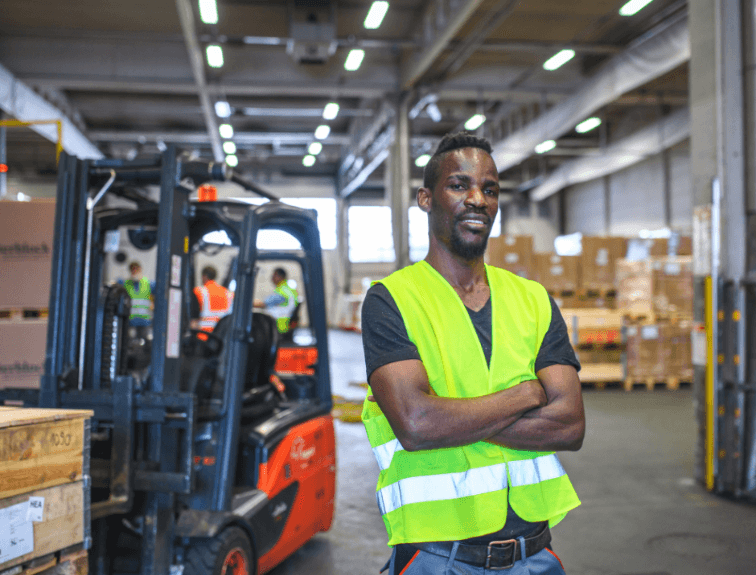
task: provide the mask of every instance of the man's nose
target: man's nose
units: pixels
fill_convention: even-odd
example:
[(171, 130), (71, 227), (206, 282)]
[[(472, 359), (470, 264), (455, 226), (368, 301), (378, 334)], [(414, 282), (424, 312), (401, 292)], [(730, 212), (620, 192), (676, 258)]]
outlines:
[(481, 206), (485, 205), (485, 197), (480, 187), (476, 185), (472, 185), (468, 190), (468, 192), (465, 197), (465, 204), (472, 206)]

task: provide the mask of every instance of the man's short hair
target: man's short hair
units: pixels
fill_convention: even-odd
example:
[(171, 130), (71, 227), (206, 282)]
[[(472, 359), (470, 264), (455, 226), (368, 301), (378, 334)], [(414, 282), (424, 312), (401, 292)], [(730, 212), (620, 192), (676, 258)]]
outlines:
[(279, 275), (285, 279), (287, 278), (287, 273), (285, 269), (280, 267), (278, 267), (274, 269), (274, 273)]
[(440, 165), (446, 153), (459, 149), (466, 148), (478, 148), (484, 151), (490, 155), (492, 151), (491, 145), (486, 139), (478, 137), (463, 131), (458, 133), (448, 134), (443, 137), (436, 150), (424, 169), (423, 187), (433, 190), (434, 189), (440, 175)]
[(134, 270), (137, 269), (141, 269), (141, 265), (140, 263), (136, 261), (133, 261), (129, 263), (129, 271), (133, 273)]
[(204, 276), (208, 278), (208, 279), (212, 281), (216, 279), (217, 275), (217, 269), (212, 266), (206, 266), (202, 269), (201, 273), (203, 277)]

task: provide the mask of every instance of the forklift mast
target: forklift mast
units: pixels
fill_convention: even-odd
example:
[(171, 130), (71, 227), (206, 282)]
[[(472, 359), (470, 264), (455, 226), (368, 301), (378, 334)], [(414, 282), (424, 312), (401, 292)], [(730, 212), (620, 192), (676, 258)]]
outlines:
[[(205, 532), (193, 524), (190, 536), (212, 536), (219, 526), (234, 521), (232, 509), (248, 353), (253, 331), (253, 297), (258, 254), (256, 237), (263, 228), (283, 229), (300, 241), (305, 256), (297, 256), (303, 270), (311, 323), (320, 356), (310, 399), (318, 414), (330, 414), (331, 400), (321, 248), (314, 212), (289, 206), (249, 183), (248, 189), (275, 201), (259, 206), (218, 202), (205, 206), (189, 201), (189, 195), (197, 186), (210, 181), (234, 181), (244, 186), (247, 182), (221, 164), (197, 162), (179, 156), (171, 145), (161, 156), (145, 160), (81, 160), (63, 153), (60, 159), (45, 370), (39, 390), (0, 389), (0, 403), (8, 400), (39, 407), (93, 410), (92, 486), (105, 485), (105, 497), (92, 497), (91, 520), (96, 520), (140, 511), (140, 574), (167, 575), (182, 554), (173, 543), (189, 533), (176, 528), (183, 510), (200, 514), (214, 526)], [(187, 330), (191, 279), (190, 247), (206, 233), (207, 225), (192, 229), (196, 222), (208, 222), (214, 219), (225, 222), (239, 250), (236, 263), (234, 304), (223, 356), (224, 385), (221, 399), (201, 424), (197, 394), (186, 386), (182, 340)], [(103, 287), (103, 246), (111, 229), (130, 221), (154, 224), (157, 250), (151, 356), (146, 375), (127, 370), (123, 357), (131, 303), (124, 289), (116, 285)], [(213, 428), (213, 471), (208, 481), (199, 480), (195, 462), (198, 428), (203, 425)], [(119, 191), (126, 198), (132, 189), (149, 185), (159, 186), (159, 202), (136, 195), (136, 210), (110, 209), (99, 204), (106, 193)], [(106, 520), (94, 523), (92, 538), (107, 540)], [(107, 453), (95, 450), (95, 440), (107, 437)], [(108, 572), (103, 558), (94, 568), (99, 574)], [(266, 253), (263, 258), (287, 255)], [(228, 213), (236, 214), (236, 219), (223, 217)]]

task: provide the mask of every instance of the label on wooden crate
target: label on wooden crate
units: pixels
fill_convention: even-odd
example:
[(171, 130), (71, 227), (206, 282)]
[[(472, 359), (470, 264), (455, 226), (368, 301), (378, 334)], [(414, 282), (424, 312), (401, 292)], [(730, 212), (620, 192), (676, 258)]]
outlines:
[(27, 521), (38, 522), (42, 522), (44, 519), (44, 497), (30, 497), (28, 502)]
[(33, 523), (27, 519), (29, 502), (27, 501), (0, 510), (0, 564), (30, 553), (34, 550), (34, 538)]

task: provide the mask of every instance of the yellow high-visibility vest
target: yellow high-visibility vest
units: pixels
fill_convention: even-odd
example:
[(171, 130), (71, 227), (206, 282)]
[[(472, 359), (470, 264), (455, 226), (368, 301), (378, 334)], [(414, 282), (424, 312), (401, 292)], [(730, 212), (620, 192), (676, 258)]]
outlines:
[[(409, 452), (404, 450), (377, 404), (366, 399), (361, 416), (380, 469), (376, 497), (389, 537), (389, 544), (460, 540), (501, 530), (506, 518), (507, 501), (522, 519), (532, 522), (548, 521), (552, 527), (580, 502), (556, 454), (510, 449), (482, 441), (466, 446)], [(433, 390), (441, 397), (467, 398), (489, 394), (536, 378), (534, 367), (537, 354), (551, 321), (551, 305), (545, 289), (538, 284), (492, 266), (486, 266), (492, 305), (492, 355), (489, 368), (467, 309), (450, 284), (427, 262), (421, 261), (381, 280), (393, 297), (403, 318), (410, 339), (417, 347)]]

